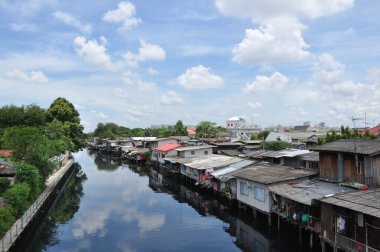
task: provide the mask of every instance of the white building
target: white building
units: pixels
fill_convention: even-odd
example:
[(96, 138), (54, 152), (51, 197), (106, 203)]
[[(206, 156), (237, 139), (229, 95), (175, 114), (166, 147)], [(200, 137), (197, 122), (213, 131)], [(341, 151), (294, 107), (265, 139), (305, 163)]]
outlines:
[(243, 118), (239, 117), (233, 117), (229, 118), (226, 122), (228, 130), (230, 128), (244, 128), (245, 126), (245, 120)]

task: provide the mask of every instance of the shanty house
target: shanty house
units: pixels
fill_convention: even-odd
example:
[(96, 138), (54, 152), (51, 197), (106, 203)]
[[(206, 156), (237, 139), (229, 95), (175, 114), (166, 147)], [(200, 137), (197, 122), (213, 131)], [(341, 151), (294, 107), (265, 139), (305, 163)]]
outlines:
[[(178, 144), (174, 144), (170, 143), (172, 144), (168, 144), (155, 148), (153, 152), (153, 156), (155, 157), (154, 161), (159, 162), (157, 163), (163, 164), (164, 162), (164, 158), (177, 155), (177, 153), (176, 149), (182, 146)], [(153, 158), (151, 159), (153, 160)]]
[(319, 152), (319, 160), (320, 178), (328, 181), (353, 183), (354, 182), (366, 185), (370, 187), (380, 186), (380, 140), (351, 139), (347, 140), (342, 140), (322, 145), (313, 149)]
[(317, 172), (313, 171), (292, 168), (287, 166), (277, 165), (266, 163), (262, 163), (253, 165), (231, 174), (237, 178), (237, 200), (241, 203), (270, 216), (272, 201), (270, 196), (269, 187), (273, 185), (292, 181), (295, 182), (309, 179), (317, 174)]
[(202, 145), (200, 146), (187, 146), (181, 147), (176, 149), (177, 153), (177, 157), (178, 156), (182, 158), (199, 157), (208, 155), (212, 154), (213, 146), (207, 145)]

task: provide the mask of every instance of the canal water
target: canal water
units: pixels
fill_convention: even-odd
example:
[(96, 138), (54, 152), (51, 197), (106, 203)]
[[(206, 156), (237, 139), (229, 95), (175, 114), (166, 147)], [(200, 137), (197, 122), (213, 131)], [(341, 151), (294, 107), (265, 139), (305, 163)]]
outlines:
[(298, 230), (286, 225), (282, 226), (280, 232), (273, 228), (266, 227), (266, 218), (260, 217), (256, 220), (248, 213), (238, 213), (235, 207), (229, 207), (228, 203), (223, 203), (214, 196), (199, 191), (191, 185), (182, 183), (178, 180), (169, 179), (155, 170), (146, 167), (129, 165), (114, 161), (108, 156), (101, 156), (84, 151), (75, 154), (76, 166), (73, 173), (54, 204), (42, 222), (36, 230), (31, 231), (31, 238), (23, 241), (25, 251), (124, 251), (128, 252), (140, 251), (259, 251), (283, 252), (288, 251), (320, 251), (319, 247), (309, 248), (308, 236), (301, 237), (304, 242), (299, 242)]

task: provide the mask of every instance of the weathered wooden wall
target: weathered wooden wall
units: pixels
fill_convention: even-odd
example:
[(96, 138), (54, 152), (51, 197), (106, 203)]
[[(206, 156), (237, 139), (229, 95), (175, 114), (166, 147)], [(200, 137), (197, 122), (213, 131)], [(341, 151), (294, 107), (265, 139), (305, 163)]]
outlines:
[(337, 169), (338, 171), (337, 164), (337, 154), (335, 153), (321, 152), (319, 153), (320, 161), (319, 163), (320, 167), (320, 178), (325, 179), (327, 179), (333, 181), (337, 181)]

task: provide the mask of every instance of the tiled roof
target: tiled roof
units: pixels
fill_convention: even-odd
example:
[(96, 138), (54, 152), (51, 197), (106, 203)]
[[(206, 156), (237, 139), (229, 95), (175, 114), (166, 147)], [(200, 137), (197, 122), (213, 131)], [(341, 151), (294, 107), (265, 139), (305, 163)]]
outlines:
[(172, 150), (176, 149), (177, 148), (182, 146), (178, 144), (167, 144), (156, 148), (155, 150), (160, 151), (166, 152)]
[(380, 153), (380, 140), (355, 139), (344, 139), (346, 140), (341, 140), (322, 145), (314, 148), (315, 151), (342, 152), (349, 153), (354, 153), (368, 155), (372, 155)]
[(12, 155), (12, 151), (10, 150), (0, 150), (0, 154), (4, 156), (9, 157)]

